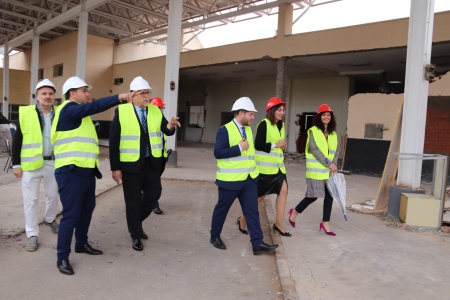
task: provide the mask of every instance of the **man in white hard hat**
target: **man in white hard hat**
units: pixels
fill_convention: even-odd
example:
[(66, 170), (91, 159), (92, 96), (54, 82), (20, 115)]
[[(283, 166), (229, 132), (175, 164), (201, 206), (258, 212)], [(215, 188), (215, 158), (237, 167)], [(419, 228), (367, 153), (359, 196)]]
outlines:
[(142, 223), (150, 214), (161, 194), (162, 189), (161, 182), (161, 175), (165, 162), (163, 152), (164, 146), (162, 140), (162, 133), (170, 136), (174, 134), (176, 126), (181, 126), (177, 117), (172, 117), (169, 123), (158, 107), (150, 104), (151, 87), (144, 78), (138, 76), (130, 83), (130, 91), (136, 93), (132, 103), (120, 106), (117, 110), (111, 125), (109, 146), (110, 152), (110, 160), (113, 179), (119, 184), (121, 180), (125, 199), (127, 225), (132, 241), (132, 250), (143, 251), (142, 239), (149, 239), (143, 228)]
[(35, 90), (36, 105), (20, 106), (19, 111), (19, 120), (16, 132), (13, 138), (12, 150), (13, 170), (13, 174), (18, 178), (22, 178), (22, 193), (24, 206), (25, 224), (25, 228), (27, 239), (26, 250), (32, 252), (38, 249), (39, 226), (37, 209), (39, 200), (39, 193), (41, 181), (43, 181), (46, 200), (45, 214), (43, 224), (47, 225), (54, 233), (58, 233), (58, 224), (56, 220), (58, 205), (58, 189), (54, 174), (54, 165), (53, 146), (50, 141), (51, 127), (55, 112), (54, 102), (56, 89), (54, 84), (48, 79), (44, 79), (37, 84)]
[(229, 210), (235, 199), (238, 198), (244, 215), (247, 220), (247, 226), (250, 236), (254, 255), (259, 255), (264, 252), (270, 252), (275, 250), (279, 246), (275, 244), (271, 245), (267, 244), (263, 241), (263, 233), (260, 224), (258, 208), (257, 182), (259, 173), (256, 168), (254, 143), (252, 130), (250, 126), (254, 118), (254, 113), (257, 112), (250, 98), (246, 97), (241, 97), (234, 102), (232, 109), (234, 115), (234, 119), (228, 123), (220, 127), (217, 134), (214, 149), (214, 154), (217, 161), (218, 169), (216, 175), (216, 183), (218, 187), (218, 202), (214, 208), (211, 225), (210, 238), (210, 242), (214, 247), (223, 250), (227, 248), (221, 239), (220, 235)]
[(132, 97), (131, 93), (124, 93), (99, 99), (89, 103), (91, 86), (78, 77), (71, 77), (63, 85), (63, 96), (66, 100), (57, 109), (52, 128), (52, 141), (54, 145), (55, 165), (55, 175), (58, 186), (63, 209), (59, 227), (57, 249), (57, 267), (62, 274), (71, 275), (75, 273), (69, 261), (69, 255), (71, 251), (71, 242), (75, 229), (75, 252), (93, 255), (99, 255), (103, 252), (94, 248), (88, 243), (88, 232), (95, 203), (96, 178), (103, 177), (99, 171), (99, 162), (98, 158), (99, 152), (98, 139), (96, 131), (90, 115), (97, 114), (122, 103), (130, 102)]

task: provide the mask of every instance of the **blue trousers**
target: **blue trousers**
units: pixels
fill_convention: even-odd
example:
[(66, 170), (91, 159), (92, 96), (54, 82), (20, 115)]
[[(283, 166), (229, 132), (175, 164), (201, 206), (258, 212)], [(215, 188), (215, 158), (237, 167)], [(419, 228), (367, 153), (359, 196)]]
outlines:
[(247, 228), (250, 234), (251, 242), (253, 247), (259, 246), (263, 241), (263, 235), (261, 227), (258, 209), (257, 192), (257, 185), (254, 180), (249, 178), (243, 182), (244, 184), (241, 189), (237, 190), (224, 189), (219, 187), (218, 191), (219, 197), (218, 202), (215, 206), (213, 213), (210, 233), (212, 238), (216, 238), (220, 237), (227, 214), (235, 199), (238, 198), (244, 215), (247, 221)]
[(95, 199), (96, 180), (94, 173), (85, 176), (71, 172), (55, 174), (55, 176), (58, 186), (62, 208), (62, 218), (59, 225), (57, 247), (57, 255), (58, 259), (68, 259), (71, 249), (71, 243), (74, 231), (75, 229), (75, 241), (76, 245), (81, 245), (87, 243), (88, 239), (88, 232), (93, 212), (96, 204)]

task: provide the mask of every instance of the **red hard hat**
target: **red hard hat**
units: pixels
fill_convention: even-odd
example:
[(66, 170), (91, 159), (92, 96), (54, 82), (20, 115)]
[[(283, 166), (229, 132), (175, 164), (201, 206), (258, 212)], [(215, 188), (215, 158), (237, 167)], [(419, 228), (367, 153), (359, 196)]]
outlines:
[(154, 97), (156, 98), (151, 99), (151, 104), (152, 104), (160, 108), (161, 108), (165, 107), (165, 105), (163, 101), (158, 97)]
[(287, 104), (281, 100), (281, 99), (277, 97), (273, 97), (269, 99), (266, 105), (266, 111), (267, 111), (273, 107), (278, 105), (280, 104), (284, 106)]
[(326, 104), (321, 104), (323, 105), (320, 105), (318, 109), (317, 114), (322, 114), (320, 113), (328, 112), (333, 113), (333, 112), (330, 107), (330, 106)]

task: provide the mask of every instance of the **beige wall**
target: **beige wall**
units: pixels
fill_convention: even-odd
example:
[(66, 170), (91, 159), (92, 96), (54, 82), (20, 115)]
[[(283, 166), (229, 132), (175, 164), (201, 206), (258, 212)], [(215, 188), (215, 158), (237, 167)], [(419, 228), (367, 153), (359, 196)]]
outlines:
[(435, 82), (431, 82), (429, 86), (429, 96), (449, 96), (450, 94), (450, 75), (448, 72), (447, 74), (442, 76), (441, 79), (436, 79), (436, 81)]
[(10, 69), (23, 70), (30, 70), (30, 58), (31, 52), (29, 51), (27, 52), (19, 52), (9, 57), (9, 67)]
[[(114, 43), (112, 40), (99, 37), (98, 36), (88, 35), (87, 43), (88, 43), (86, 62), (86, 75), (85, 82), (93, 86), (91, 93), (91, 99), (96, 99), (112, 95), (113, 85), (113, 59)], [(112, 120), (114, 113), (114, 107), (104, 112), (92, 116), (92, 119), (101, 120)], [(75, 72), (70, 74), (66, 73), (67, 77), (74, 76)]]
[[(28, 105), (30, 97), (29, 91), (30, 79), (30, 74), (28, 71), (16, 70), (10, 70), (10, 80), (9, 95), (10, 93), (8, 104), (19, 105)], [(3, 86), (4, 85), (0, 84), (0, 95), (2, 95), (0, 98), (0, 103), (3, 103)], [(0, 82), (3, 82), (3, 69), (0, 69)]]
[[(159, 97), (163, 99), (164, 87), (165, 56), (146, 60), (132, 62), (124, 64), (117, 64), (113, 66), (113, 78), (123, 78), (123, 85), (113, 86), (113, 94), (129, 91), (129, 87), (132, 80), (137, 76), (141, 76), (147, 80), (152, 89), (151, 97)], [(165, 106), (169, 105), (167, 102)]]
[[(123, 63), (151, 58), (161, 56), (165, 56), (167, 52), (167, 46), (163, 44), (159, 44), (155, 42), (148, 42), (144, 43), (140, 42), (132, 42), (134, 43), (123, 44), (115, 47), (114, 56), (114, 64), (118, 64)], [(197, 37), (194, 37), (194, 33), (187, 33), (183, 35), (183, 43), (181, 51), (182, 52), (203, 48)]]
[(302, 78), (294, 79), (291, 84), (290, 95), (287, 101), (287, 109), (289, 117), (286, 122), (289, 136), (288, 147), (288, 152), (296, 152), (296, 147), (295, 143), (300, 127), (294, 123), (297, 119), (296, 115), (305, 112), (316, 112), (320, 104), (328, 104), (332, 109), (337, 121), (337, 131), (339, 137), (345, 135), (346, 129), (346, 122), (348, 114), (348, 107), (347, 109), (349, 94), (349, 79), (344, 76), (337, 77), (315, 78)]
[(351, 97), (348, 102), (347, 137), (350, 138), (364, 139), (365, 125), (367, 123), (384, 124), (383, 140), (391, 140), (393, 136), (395, 127), (397, 121), (399, 109), (404, 96), (403, 94), (393, 94), (389, 95), (383, 94), (358, 94)]
[[(55, 85), (57, 89), (56, 98), (62, 98), (62, 86), (66, 79), (75, 74), (76, 68), (77, 38), (77, 32), (72, 32), (57, 38), (50, 42), (45, 43), (40, 46), (39, 55), (39, 69), (44, 68), (44, 78), (50, 79)], [(63, 76), (53, 76), (53, 66), (59, 64), (63, 64)]]

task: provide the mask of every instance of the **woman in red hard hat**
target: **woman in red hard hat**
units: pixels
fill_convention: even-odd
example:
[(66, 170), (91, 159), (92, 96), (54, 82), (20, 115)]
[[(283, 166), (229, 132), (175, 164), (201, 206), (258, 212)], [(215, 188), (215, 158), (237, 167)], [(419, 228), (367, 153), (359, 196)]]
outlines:
[[(284, 228), (283, 220), (285, 212), (288, 189), (286, 175), (286, 170), (284, 164), (284, 155), (283, 153), (287, 146), (285, 139), (285, 128), (283, 120), (285, 113), (285, 109), (286, 103), (277, 97), (270, 98), (266, 105), (266, 117), (258, 124), (255, 142), (255, 157), (257, 168), (259, 172), (258, 189), (258, 201), (264, 200), (265, 195), (273, 194), (277, 194), (276, 203), (276, 221), (272, 228), (277, 231), (283, 236), (292, 236)], [(241, 216), (237, 221), (239, 229), (242, 233), (247, 234), (245, 217)]]
[(290, 209), (289, 214), (289, 222), (294, 228), (297, 215), (302, 213), (305, 209), (319, 197), (324, 197), (323, 214), (322, 222), (320, 224), (320, 232), (323, 228), (327, 235), (335, 236), (335, 233), (330, 230), (329, 224), (332, 207), (333, 199), (326, 186), (326, 182), (330, 174), (337, 172), (338, 148), (338, 137), (336, 131), (336, 122), (332, 109), (326, 104), (322, 104), (319, 108), (316, 115), (312, 120), (313, 125), (308, 131), (308, 137), (305, 149), (306, 161), (306, 176), (307, 190), (304, 198), (294, 209)]

